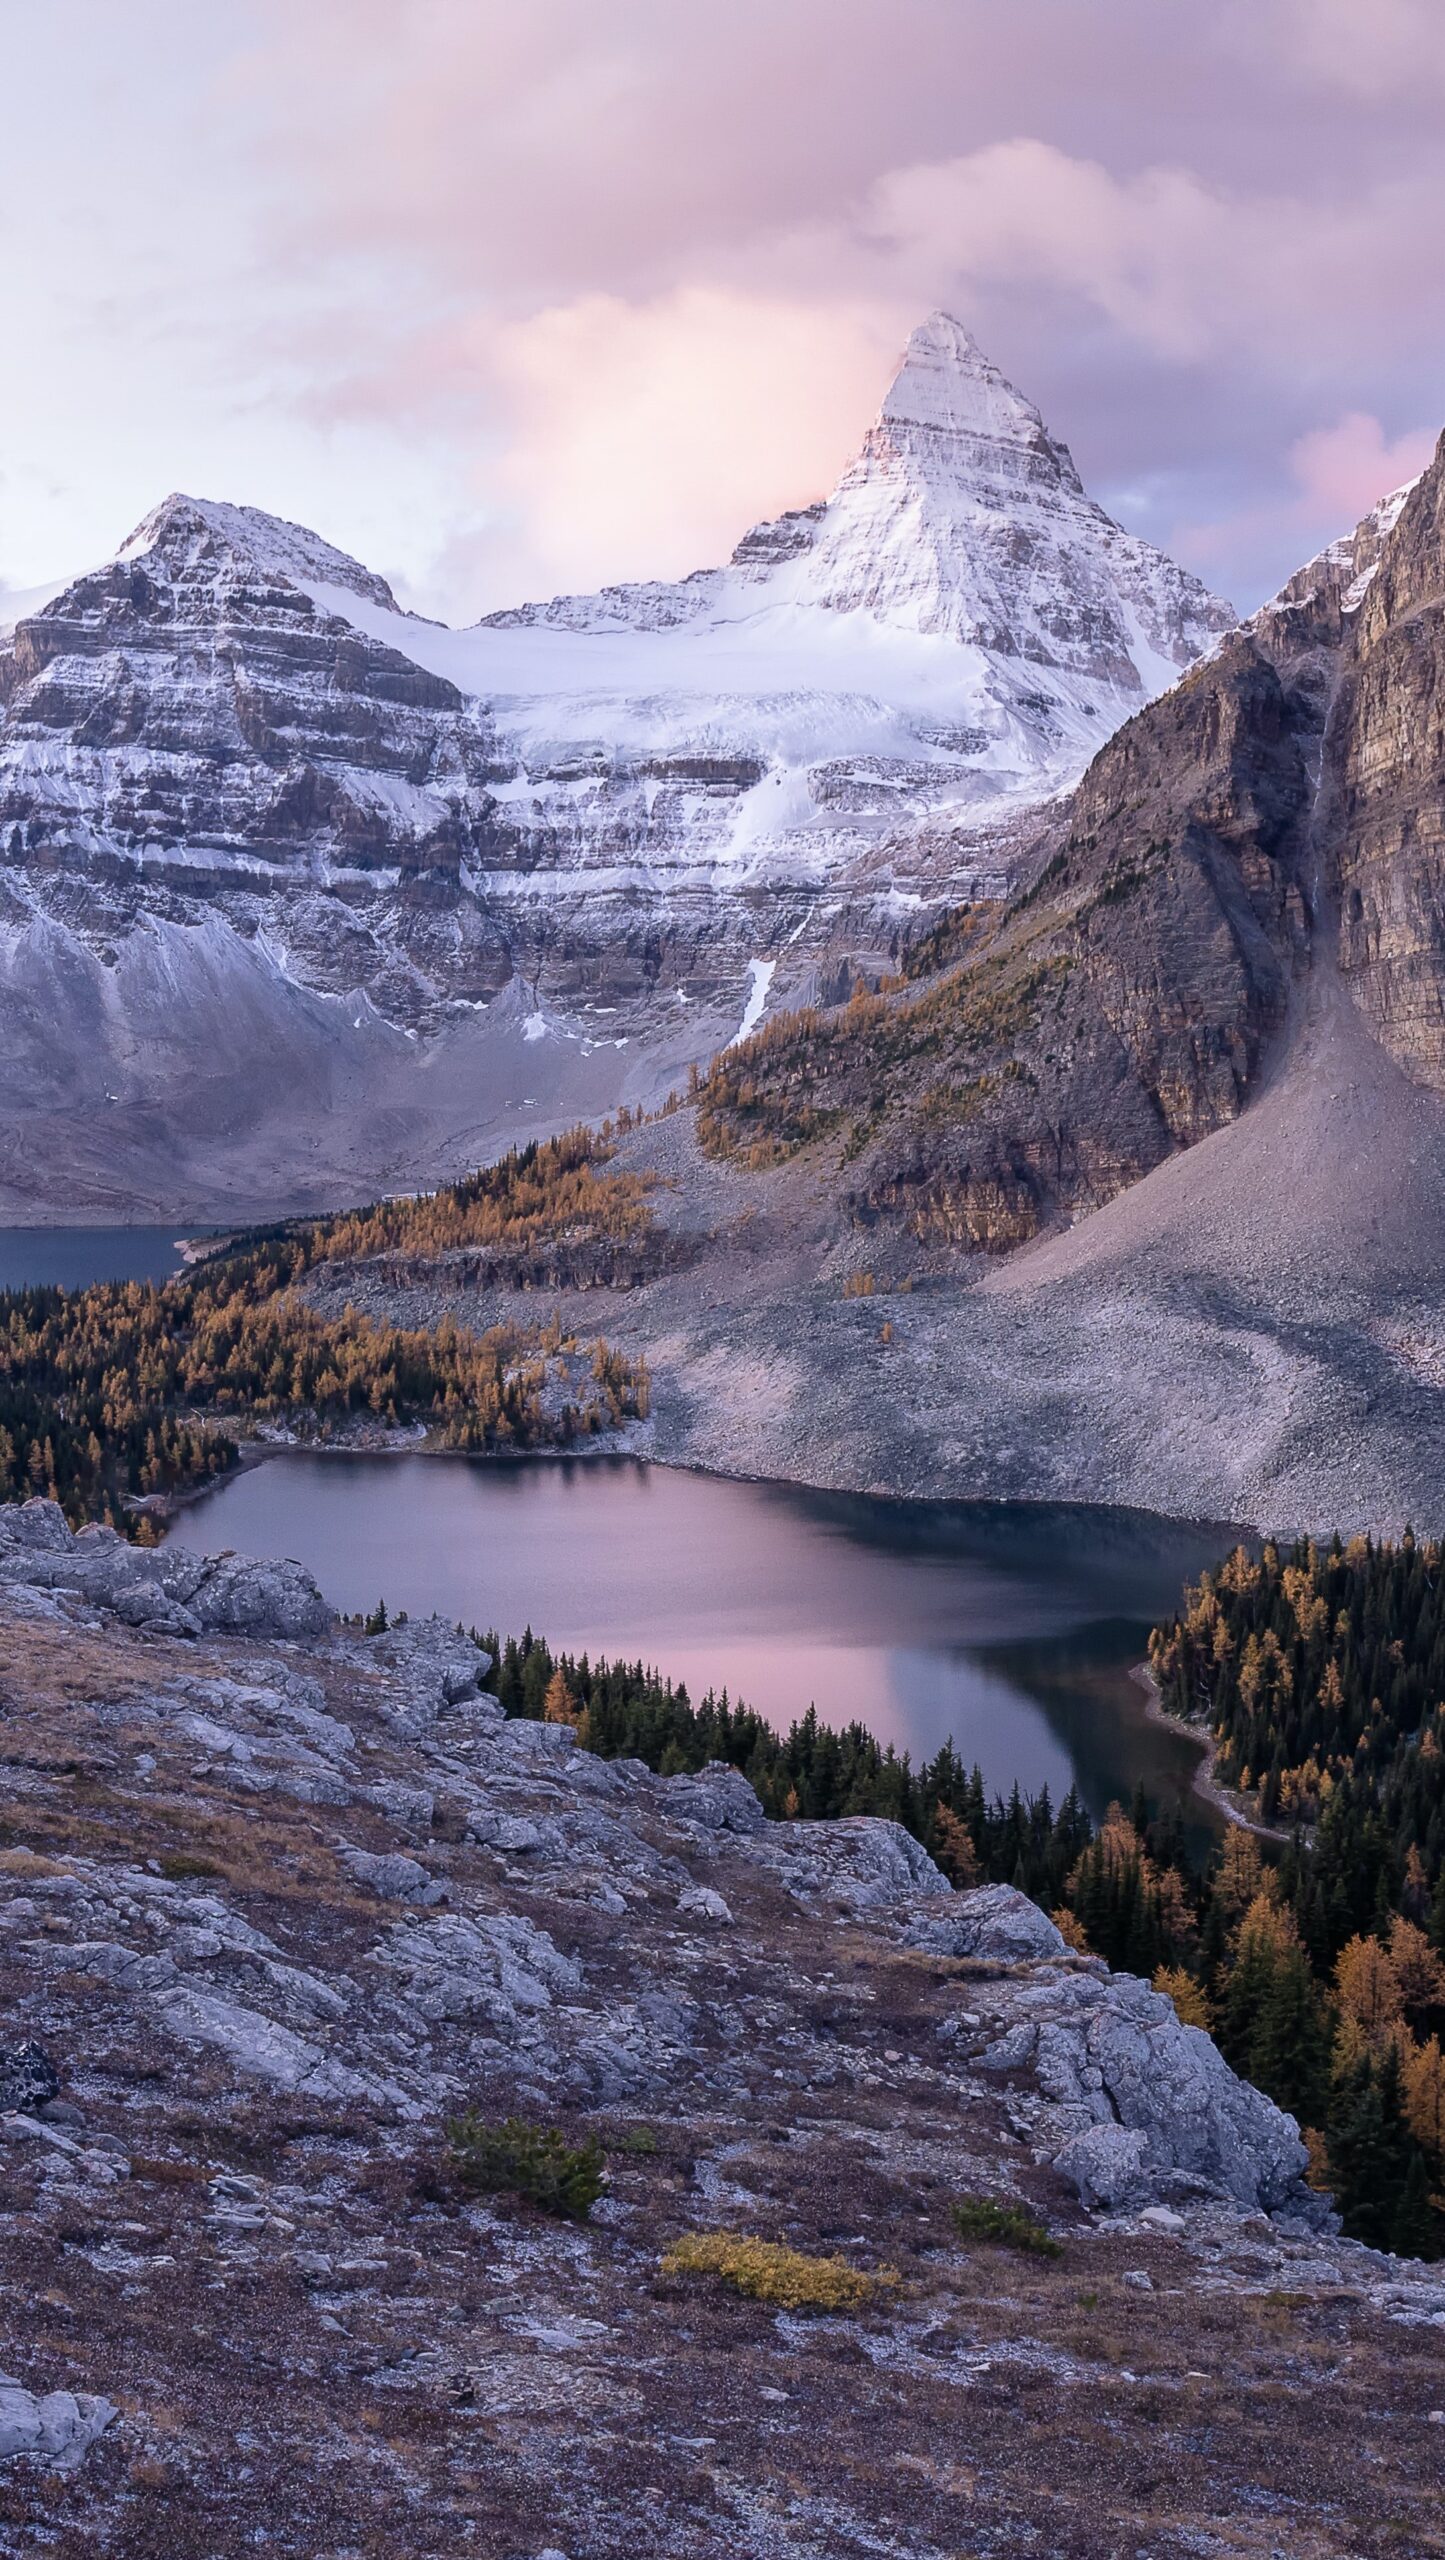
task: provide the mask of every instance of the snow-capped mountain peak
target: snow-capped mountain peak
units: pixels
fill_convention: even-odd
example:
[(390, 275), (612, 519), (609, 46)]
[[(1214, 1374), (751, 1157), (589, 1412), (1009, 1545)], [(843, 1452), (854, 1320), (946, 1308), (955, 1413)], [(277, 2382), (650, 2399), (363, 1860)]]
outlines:
[(1233, 610), (1153, 547), (1120, 528), (1085, 492), (1069, 451), (957, 320), (938, 311), (913, 332), (877, 419), (822, 514), (808, 565), (815, 599), (836, 611), (866, 610), (921, 632), (945, 634), (1001, 659), (1083, 676), (1142, 702), (1235, 621)]
[(833, 491), (746, 533), (725, 564), (690, 576), (553, 599), (456, 631), (400, 611), (386, 581), (305, 527), (248, 506), (172, 493), (121, 549), (0, 640), (0, 848), (24, 985), (6, 1020), (63, 1027), (36, 1047), (36, 1095), (88, 1041), (109, 1112), (118, 1093), (151, 1111), (150, 1048), (167, 1040), (202, 1127), (219, 1023), (232, 1023), (286, 1090), (350, 1091), (371, 1147), (402, 1045), (448, 1043), (428, 1110), (461, 1115), (469, 1137), (658, 1096), (771, 1005), (895, 966), (902, 937), (947, 903), (1006, 890), (1046, 803), (1071, 786), (1106, 739), (1231, 620), (1229, 609), (1088, 498), (1066, 449), (959, 322), (938, 312), (915, 330), (856, 457)]
[[(830, 497), (750, 529), (725, 569), (529, 605), (489, 617), (485, 629), (544, 627), (587, 634), (705, 630), (745, 623), (759, 638), (786, 625), (801, 637), (812, 615), (865, 617), (872, 638), (943, 640), (981, 653), (992, 664), (955, 665), (954, 683), (997, 700), (1014, 691), (1038, 695), (1040, 670), (1056, 669), (1071, 697), (1043, 713), (1045, 729), (1061, 717), (1073, 743), (1080, 709), (1097, 745), (1119, 719), (1169, 682), (1236, 619), (1233, 609), (1154, 547), (1123, 530), (1085, 493), (1071, 454), (958, 320), (938, 310), (913, 331), (873, 426)], [(1079, 678), (1109, 699), (1082, 704), (1074, 698)], [(836, 655), (842, 635), (819, 630), (822, 650)]]
[(940, 309), (912, 331), (897, 372), (882, 403), (878, 426), (919, 426), (945, 434), (1034, 449), (1042, 444), (1055, 456), (1067, 450), (1051, 444), (1040, 415), (984, 353), (965, 326)]
[(173, 492), (148, 514), (119, 550), (119, 560), (153, 559), (176, 571), (224, 564), (300, 583), (313, 583), (346, 590), (388, 611), (400, 610), (386, 580), (308, 528), (257, 508)]
[(1265, 632), (1300, 612), (1336, 610), (1347, 617), (1359, 610), (1374, 580), (1387, 541), (1422, 475), (1417, 475), (1380, 499), (1350, 532), (1335, 539), (1297, 571), (1252, 617), (1250, 627)]

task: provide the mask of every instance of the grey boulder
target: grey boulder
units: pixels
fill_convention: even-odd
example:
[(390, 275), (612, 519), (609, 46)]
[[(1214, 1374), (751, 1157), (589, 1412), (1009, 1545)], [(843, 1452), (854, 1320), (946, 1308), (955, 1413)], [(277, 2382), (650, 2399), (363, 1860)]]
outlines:
[(1057, 1927), (1037, 1905), (1011, 1886), (998, 1884), (961, 1894), (948, 1906), (919, 1920), (907, 1931), (907, 1944), (929, 1952), (1007, 1963), (1057, 1960), (1066, 1954), (1065, 1943)]
[(1075, 2188), (1086, 2208), (1112, 2210), (1123, 2206), (1143, 2191), (1148, 2182), (1149, 2144), (1144, 2132), (1117, 2124), (1098, 2124), (1072, 2139), (1056, 2157), (1054, 2165)]
[(756, 1854), (778, 1870), (788, 1891), (802, 1902), (821, 1900), (849, 1910), (883, 1910), (921, 1896), (946, 1897), (952, 1889), (921, 1844), (897, 1822), (876, 1816), (852, 1816), (825, 1822), (788, 1821), (769, 1825), (756, 1844)]
[(431, 1907), (445, 1899), (446, 1888), (432, 1878), (420, 1862), (401, 1852), (379, 1854), (353, 1849), (342, 1852), (342, 1863), (355, 1879), (383, 1898)]
[(59, 2390), (39, 2396), (9, 2377), (0, 2376), (0, 2462), (24, 2455), (39, 2458), (57, 2471), (70, 2472), (77, 2470), (96, 2441), (118, 2414), (115, 2406), (100, 2396)]
[[(1141, 2203), (1164, 2201), (1182, 2185), (1226, 2194), (1245, 2207), (1310, 2211), (1320, 2203), (1302, 2183), (1308, 2157), (1294, 2120), (1231, 2071), (1207, 2033), (1181, 2023), (1171, 2003), (1135, 1977), (1048, 1969), (1011, 2002), (1009, 2031), (979, 2059), (981, 2067), (1012, 2072), (1032, 2071), (1062, 2140), (1053, 2156), (1062, 2173), (1098, 2197), (1132, 2165), (1130, 2196)], [(1121, 2132), (1139, 2141), (1126, 2150), (1111, 2138)], [(1095, 2131), (1112, 2139), (1095, 2143)]]
[(667, 1820), (693, 1822), (706, 1831), (757, 1837), (767, 1828), (767, 1817), (757, 1794), (743, 1773), (728, 1763), (710, 1762), (699, 1772), (675, 1776), (662, 1782), (665, 1793), (664, 1809)]

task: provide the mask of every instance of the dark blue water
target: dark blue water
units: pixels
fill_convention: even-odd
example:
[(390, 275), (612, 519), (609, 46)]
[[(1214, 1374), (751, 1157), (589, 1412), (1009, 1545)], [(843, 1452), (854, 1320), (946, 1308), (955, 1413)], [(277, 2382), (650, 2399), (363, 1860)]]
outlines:
[(627, 1460), (494, 1461), (445, 1456), (345, 1456), (287, 1452), (236, 1476), (185, 1509), (171, 1534), (192, 1548), (293, 1556), (308, 1564), (335, 1605), (352, 1612), (377, 1602), (518, 1633), (529, 1624), (561, 1649), (648, 1660), (698, 1696), (725, 1687), (783, 1726), (812, 1703), (835, 1725), (857, 1718), (918, 1757), (949, 1738), (997, 1789), (1079, 1786), (1095, 1814), (1141, 1779), (1156, 1799), (1184, 1799), (1198, 1754), (1148, 1717), (1130, 1668), (1142, 1659), (1149, 1623), (1177, 1607), (1182, 1585), (1229, 1547), (1231, 1533), (1101, 1508), (888, 1503), (687, 1473)]
[(76, 1290), (98, 1281), (165, 1280), (181, 1269), (177, 1226), (130, 1228), (0, 1228), (0, 1291), (35, 1286), (57, 1285)]

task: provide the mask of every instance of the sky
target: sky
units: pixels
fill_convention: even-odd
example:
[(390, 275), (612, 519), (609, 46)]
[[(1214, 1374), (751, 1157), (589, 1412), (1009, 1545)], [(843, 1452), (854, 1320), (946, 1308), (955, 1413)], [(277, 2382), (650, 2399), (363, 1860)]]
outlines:
[(751, 522), (826, 493), (871, 420), (910, 326), (938, 305), (954, 312), (1071, 446), (1087, 486), (1122, 521), (1170, 550), (1245, 610), (1429, 457), (1445, 408), (1445, 0), (714, 0), (71, 0), (0, 0), (0, 599), (102, 560), (169, 489), (253, 503), (305, 522), (390, 576), (406, 603), (457, 622), (523, 597), (710, 565)]

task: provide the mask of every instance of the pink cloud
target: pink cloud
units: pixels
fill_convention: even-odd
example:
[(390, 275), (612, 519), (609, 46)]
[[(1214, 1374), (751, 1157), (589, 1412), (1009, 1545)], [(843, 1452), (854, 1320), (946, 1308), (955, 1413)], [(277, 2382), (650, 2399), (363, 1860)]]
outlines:
[(591, 583), (638, 575), (675, 575), (723, 558), (750, 523), (828, 492), (880, 401), (899, 333), (875, 312), (841, 304), (808, 305), (727, 289), (696, 286), (635, 306), (607, 296), (591, 296), (503, 329), (491, 353), (496, 378), (507, 401), (510, 433), (499, 477), (529, 528), (537, 575)]
[(1173, 541), (1180, 555), (1208, 572), (1209, 564), (1254, 552), (1278, 554), (1283, 543), (1290, 570), (1304, 563), (1329, 542), (1349, 532), (1374, 505), (1424, 469), (1434, 453), (1437, 433), (1431, 429), (1410, 430), (1390, 440), (1376, 416), (1353, 410), (1332, 426), (1312, 430), (1289, 447), (1286, 463), (1295, 486), (1295, 495), (1221, 514), (1210, 522), (1176, 526)]
[(1390, 441), (1377, 417), (1353, 410), (1332, 427), (1314, 430), (1296, 441), (1290, 451), (1288, 463), (1301, 491), (1300, 507), (1345, 526), (1354, 524), (1379, 500), (1422, 472), (1433, 455), (1436, 437), (1432, 429), (1411, 430)]
[[(1262, 498), (1310, 421), (1376, 411), (1391, 422), (1445, 413), (1445, 173), (1438, 114), (1445, 0), (1227, 0), (1192, 12), (1145, 0), (1014, 0), (732, 0), (726, 9), (619, 0), (244, 0), (210, 17), (178, 0), (133, 0), (122, 26), (104, 0), (60, 0), (28, 14), (6, 133), (14, 255), (0, 263), (0, 335), (14, 380), (0, 508), (0, 556), (13, 577), (98, 550), (173, 480), (310, 513), (448, 609), (715, 557), (751, 518), (823, 488), (872, 412), (892, 348), (924, 309), (954, 307), (1068, 437), (1091, 481), (1136, 490), (1147, 529), (1218, 510), (1211, 559), (1254, 505), (1262, 538), (1226, 575), (1257, 592), (1307, 508), (1303, 483), (1271, 511)], [(432, 565), (466, 557), (486, 591), (433, 581)], [(135, 131), (165, 131), (167, 149), (135, 157)], [(59, 218), (46, 175), (63, 162), (69, 192)]]
[(1250, 49), (1266, 47), (1290, 63), (1360, 98), (1380, 99), (1421, 83), (1445, 84), (1445, 22), (1438, 0), (1276, 0), (1262, 11), (1255, 0), (1246, 0)]

